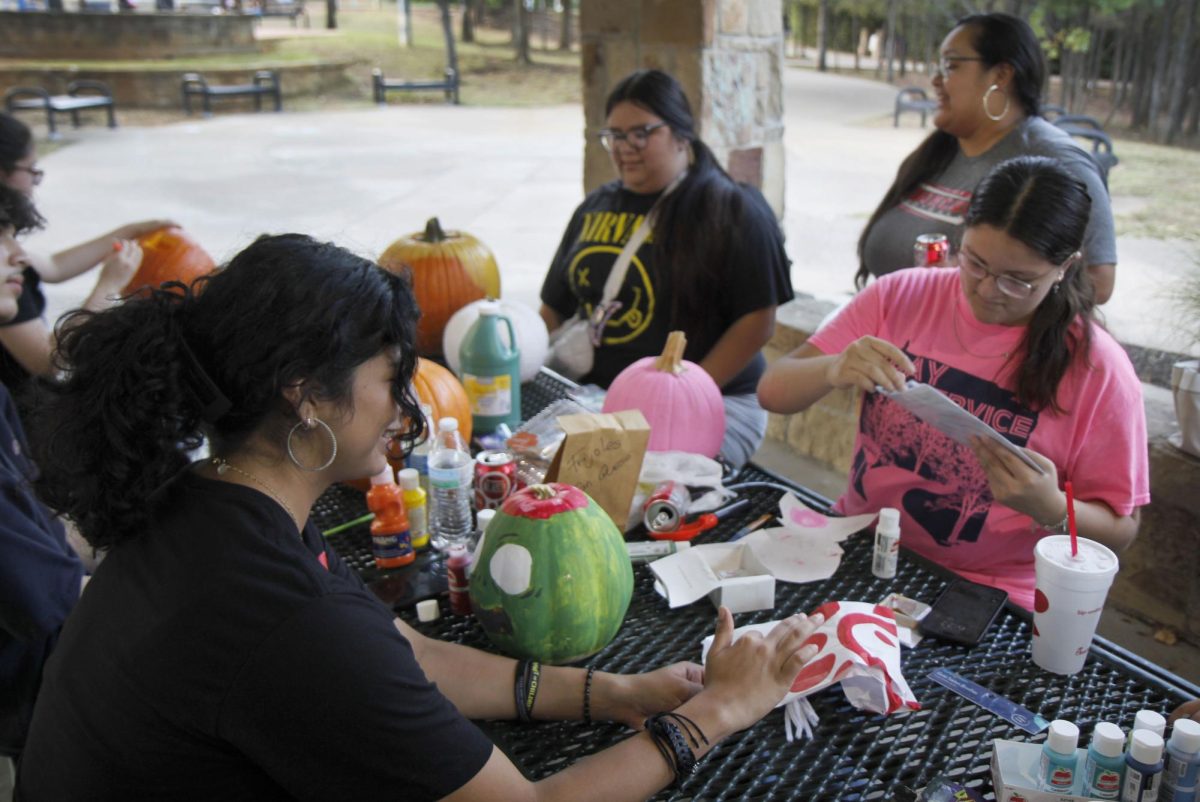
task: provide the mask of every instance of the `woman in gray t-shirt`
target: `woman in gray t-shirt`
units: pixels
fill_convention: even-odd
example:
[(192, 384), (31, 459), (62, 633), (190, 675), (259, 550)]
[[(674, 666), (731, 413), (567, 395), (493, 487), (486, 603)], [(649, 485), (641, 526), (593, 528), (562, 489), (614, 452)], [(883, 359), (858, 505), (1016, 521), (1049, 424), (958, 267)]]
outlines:
[(1033, 31), (1022, 19), (999, 13), (964, 17), (942, 42), (939, 68), (932, 81), (939, 105), (933, 118), (936, 129), (901, 165), (893, 183), (865, 227), (858, 244), (860, 267), (855, 280), (860, 287), (872, 276), (878, 276), (913, 265), (913, 245), (920, 234), (946, 234), (955, 247), (962, 230), (962, 220), (978, 182), (996, 165), (1017, 155), (1040, 155), (1058, 159), (1068, 171), (1086, 184), (1093, 202), (1083, 248), (1097, 303), (1104, 303), (1111, 295), (1115, 275), (1116, 249), (1111, 207), (1102, 176), (1090, 156), (1065, 133), (1039, 116), (1039, 99), (1045, 86), (1046, 62)]

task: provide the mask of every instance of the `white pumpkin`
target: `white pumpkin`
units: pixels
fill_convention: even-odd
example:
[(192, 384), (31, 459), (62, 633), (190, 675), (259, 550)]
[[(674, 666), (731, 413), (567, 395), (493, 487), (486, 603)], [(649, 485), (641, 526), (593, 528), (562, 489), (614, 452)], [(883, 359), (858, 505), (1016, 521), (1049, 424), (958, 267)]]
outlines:
[[(534, 378), (545, 361), (549, 346), (549, 335), (543, 319), (536, 311), (525, 305), (504, 300), (493, 302), (499, 304), (501, 314), (511, 320), (518, 341), (516, 345), (520, 354), (520, 378), (523, 383)], [(481, 300), (466, 305), (453, 314), (444, 330), (443, 339), (444, 355), (452, 371), (461, 376), (459, 348), (472, 325), (479, 316), (479, 306), (489, 301)]]

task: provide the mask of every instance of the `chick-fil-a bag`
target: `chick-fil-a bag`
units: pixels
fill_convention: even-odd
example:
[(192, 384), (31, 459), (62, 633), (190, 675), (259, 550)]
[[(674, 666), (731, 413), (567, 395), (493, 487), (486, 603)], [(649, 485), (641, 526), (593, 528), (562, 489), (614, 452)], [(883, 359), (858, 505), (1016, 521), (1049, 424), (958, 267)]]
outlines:
[[(820, 720), (805, 697), (840, 682), (849, 703), (856, 708), (883, 714), (920, 708), (900, 670), (900, 648), (896, 624), (892, 610), (881, 605), (858, 602), (826, 602), (810, 614), (824, 614), (825, 622), (805, 640), (804, 645), (816, 645), (819, 651), (797, 674), (788, 693), (780, 703), (785, 709), (785, 730), (788, 741), (812, 735), (812, 727)], [(775, 621), (741, 627), (734, 631), (734, 640), (749, 631), (767, 634), (780, 622)], [(712, 642), (711, 635), (702, 644), (702, 661), (706, 656)]]

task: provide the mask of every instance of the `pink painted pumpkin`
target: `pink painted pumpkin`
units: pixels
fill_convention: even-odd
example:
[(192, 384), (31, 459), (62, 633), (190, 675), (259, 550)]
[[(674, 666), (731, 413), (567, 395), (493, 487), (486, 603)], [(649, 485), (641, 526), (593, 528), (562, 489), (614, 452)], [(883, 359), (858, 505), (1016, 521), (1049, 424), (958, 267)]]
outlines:
[(725, 433), (725, 411), (720, 390), (708, 373), (695, 363), (681, 359), (687, 343), (684, 333), (676, 330), (670, 334), (661, 356), (643, 358), (624, 369), (609, 387), (603, 407), (604, 413), (638, 408), (652, 427), (648, 451), (681, 451), (713, 457), (719, 452)]

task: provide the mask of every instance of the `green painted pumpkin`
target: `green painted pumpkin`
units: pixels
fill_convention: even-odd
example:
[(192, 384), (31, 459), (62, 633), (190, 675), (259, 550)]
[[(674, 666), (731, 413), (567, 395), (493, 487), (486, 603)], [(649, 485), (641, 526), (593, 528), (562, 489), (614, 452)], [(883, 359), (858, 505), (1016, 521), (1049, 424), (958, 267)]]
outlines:
[(631, 599), (633, 583), (631, 563), (621, 533), (600, 506), (584, 492), (568, 484), (555, 483), (528, 487), (508, 497), (489, 525), (471, 577), (470, 594), (474, 613), (494, 644), (508, 654), (552, 664), (571, 663), (594, 654), (610, 642), (620, 627)]

